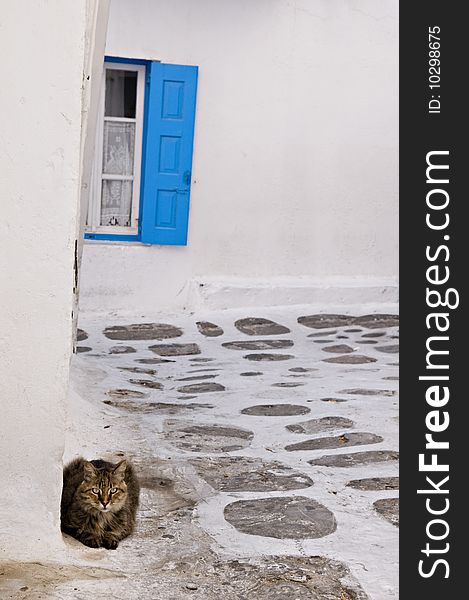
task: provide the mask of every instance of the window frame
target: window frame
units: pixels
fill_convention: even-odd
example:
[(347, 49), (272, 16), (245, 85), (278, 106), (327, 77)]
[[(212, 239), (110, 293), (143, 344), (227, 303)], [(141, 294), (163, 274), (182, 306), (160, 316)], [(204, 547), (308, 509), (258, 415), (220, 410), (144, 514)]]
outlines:
[[(190, 202), (190, 194), (193, 152), (197, 95), (198, 66), (163, 63), (159, 60), (111, 56), (107, 55), (103, 58), (107, 66), (115, 63), (118, 69), (120, 65), (141, 65), (144, 69), (143, 123), (140, 170), (139, 174), (141, 181), (138, 202), (139, 217), (138, 230), (131, 235), (126, 227), (120, 227), (120, 234), (117, 226), (109, 226), (110, 233), (90, 231), (87, 224), (84, 234), (84, 239), (90, 241), (116, 243), (127, 242), (142, 245), (173, 246), (187, 246)], [(182, 157), (186, 170), (179, 173), (181, 180), (176, 183), (176, 190), (166, 190), (166, 185), (173, 187), (173, 183), (162, 183), (159, 174), (155, 175), (154, 166), (159, 160), (163, 131), (168, 127), (172, 130), (175, 122), (180, 120), (164, 115), (162, 102), (176, 103), (181, 111), (183, 99), (185, 109), (180, 121), (181, 132), (177, 131), (173, 134), (184, 139)], [(166, 210), (159, 203), (158, 187), (161, 182), (163, 191), (175, 191), (178, 197), (171, 200), (178, 203), (170, 209), (175, 211), (176, 222), (170, 227), (158, 221), (158, 210)], [(188, 90), (181, 97), (169, 84), (177, 83)], [(87, 211), (90, 212), (92, 186), (94, 181), (90, 181), (90, 191)], [(170, 161), (177, 157), (171, 157), (171, 150), (168, 156)], [(104, 128), (104, 121), (97, 126)], [(97, 201), (100, 209), (101, 203), (100, 197)], [(98, 147), (101, 153), (102, 142)], [(96, 203), (96, 191), (94, 197)]]
[[(114, 241), (139, 241), (139, 230), (141, 214), (142, 178), (142, 164), (145, 127), (145, 114), (147, 73), (148, 61), (106, 56), (104, 60), (100, 96), (95, 146), (96, 150), (93, 163), (90, 185), (90, 193), (88, 206), (85, 239), (92, 239)], [(134, 158), (132, 186), (131, 227), (113, 226), (99, 226), (101, 205), (102, 183), (104, 179), (117, 180), (118, 176), (103, 177), (102, 167), (103, 153), (104, 123), (106, 119), (115, 122), (135, 122)], [(106, 69), (114, 69), (132, 71), (137, 73), (137, 90), (136, 113), (135, 119), (112, 117), (105, 117), (105, 95)]]

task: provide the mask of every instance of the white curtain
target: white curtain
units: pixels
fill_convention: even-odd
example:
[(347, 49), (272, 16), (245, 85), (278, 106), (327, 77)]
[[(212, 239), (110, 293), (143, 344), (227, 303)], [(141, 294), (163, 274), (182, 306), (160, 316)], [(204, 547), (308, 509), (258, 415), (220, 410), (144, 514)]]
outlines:
[(129, 180), (106, 178), (102, 182), (101, 213), (100, 224), (104, 226), (118, 226), (129, 227), (131, 223), (132, 181), (134, 157), (135, 123), (125, 123), (114, 121), (105, 121), (104, 126), (103, 155), (103, 175), (111, 175), (130, 176)]

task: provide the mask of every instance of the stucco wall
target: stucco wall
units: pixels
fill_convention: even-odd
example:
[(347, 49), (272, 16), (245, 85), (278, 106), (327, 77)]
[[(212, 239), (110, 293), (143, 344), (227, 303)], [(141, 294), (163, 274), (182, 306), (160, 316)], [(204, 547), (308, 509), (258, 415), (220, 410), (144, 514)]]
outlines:
[(82, 111), (87, 111), (82, 88), (85, 57), (91, 57), (89, 46), (94, 34), (96, 0), (44, 0), (2, 3), (0, 53), (3, 57), (3, 84), (0, 96), (1, 133), (0, 154), (0, 196), (2, 200), (0, 271), (0, 356), (2, 393), (0, 413), (0, 559), (56, 557), (61, 544), (59, 516), (69, 363), (72, 350), (72, 312), (74, 304), (74, 266), (82, 166)]
[(190, 279), (251, 282), (254, 288), (257, 280), (314, 277), (319, 281), (372, 282), (384, 286), (396, 282), (398, 271), (398, 162), (398, 0), (122, 0), (112, 0), (106, 54), (199, 65), (199, 77), (188, 248), (183, 248), (94, 243), (85, 245), (81, 308), (85, 310), (180, 307), (189, 301), (185, 291)]

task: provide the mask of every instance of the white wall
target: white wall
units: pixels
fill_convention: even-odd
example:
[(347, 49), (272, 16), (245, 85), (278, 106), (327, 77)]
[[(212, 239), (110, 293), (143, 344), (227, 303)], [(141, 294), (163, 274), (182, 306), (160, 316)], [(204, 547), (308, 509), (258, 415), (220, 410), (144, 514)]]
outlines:
[(54, 0), (30, 1), (2, 3), (0, 46), (4, 84), (0, 96), (1, 133), (0, 156), (0, 196), (2, 201), (0, 272), (0, 356), (2, 393), (0, 419), (0, 559), (56, 557), (62, 543), (59, 516), (69, 364), (72, 348), (72, 312), (74, 304), (74, 249), (77, 238), (81, 173), (85, 158), (82, 154), (82, 112), (89, 108), (83, 101), (83, 75), (85, 57), (92, 58), (88, 47), (94, 36), (96, 0)]
[(188, 248), (128, 246), (91, 243), (85, 247), (82, 295), (83, 310), (180, 307), (188, 301), (182, 290), (190, 279), (252, 282), (310, 277), (322, 282), (340, 279), (346, 282), (363, 280), (381, 285), (396, 283), (398, 271), (398, 37), (397, 0), (185, 0), (112, 0), (106, 54), (199, 65), (199, 79)]
[(105, 54), (105, 47), (110, 5), (110, 0), (86, 0), (88, 5), (85, 32), (85, 47), (82, 104), (81, 141), (81, 147), (80, 151), (81, 163), (80, 206), (76, 235), (78, 242), (77, 262), (78, 270), (77, 286), (75, 292), (73, 312), (74, 313), (73, 326), (76, 333), (78, 318), (78, 303), (83, 245), (83, 236), (90, 197), (92, 170), (94, 162), (94, 149), (96, 137), (103, 70), (103, 58)]

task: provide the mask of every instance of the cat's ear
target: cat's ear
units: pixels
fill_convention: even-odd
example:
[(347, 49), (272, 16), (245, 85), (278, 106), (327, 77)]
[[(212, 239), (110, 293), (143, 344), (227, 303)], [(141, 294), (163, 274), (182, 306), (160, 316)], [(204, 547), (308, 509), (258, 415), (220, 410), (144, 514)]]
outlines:
[(115, 475), (118, 479), (123, 480), (126, 472), (127, 464), (126, 460), (123, 460), (117, 464), (113, 471), (114, 477)]
[(89, 481), (93, 479), (96, 476), (97, 472), (94, 466), (91, 462), (86, 461), (83, 466), (84, 466), (84, 479), (85, 481)]

